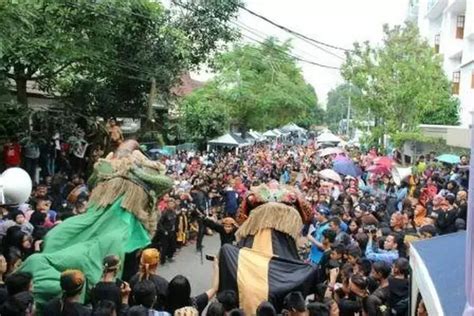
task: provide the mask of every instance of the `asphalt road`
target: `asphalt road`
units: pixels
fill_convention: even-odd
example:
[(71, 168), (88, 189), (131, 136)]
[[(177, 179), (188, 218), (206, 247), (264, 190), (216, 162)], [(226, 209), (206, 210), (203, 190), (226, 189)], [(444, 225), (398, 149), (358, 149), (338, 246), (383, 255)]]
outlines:
[(205, 236), (203, 242), (204, 247), (201, 261), (201, 253), (196, 251), (195, 243), (189, 244), (181, 249), (174, 257), (174, 262), (167, 262), (162, 266), (158, 268), (158, 274), (160, 275), (169, 281), (175, 276), (181, 274), (189, 279), (191, 286), (192, 295), (198, 295), (209, 289), (211, 285), (212, 271), (212, 263), (205, 259), (205, 254), (216, 255), (220, 247), (220, 240), (218, 235), (214, 234), (213, 236)]

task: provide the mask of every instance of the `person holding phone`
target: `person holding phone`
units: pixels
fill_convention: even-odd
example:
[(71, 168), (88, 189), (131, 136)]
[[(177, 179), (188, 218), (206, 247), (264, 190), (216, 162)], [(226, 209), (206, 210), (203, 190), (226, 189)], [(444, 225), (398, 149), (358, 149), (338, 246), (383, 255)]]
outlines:
[(97, 283), (91, 291), (91, 303), (95, 309), (100, 301), (107, 300), (114, 302), (118, 312), (128, 308), (128, 301), (131, 290), (129, 284), (117, 278), (117, 275), (120, 269), (121, 264), (119, 256), (114, 255), (108, 255), (103, 260), (103, 272), (101, 280)]

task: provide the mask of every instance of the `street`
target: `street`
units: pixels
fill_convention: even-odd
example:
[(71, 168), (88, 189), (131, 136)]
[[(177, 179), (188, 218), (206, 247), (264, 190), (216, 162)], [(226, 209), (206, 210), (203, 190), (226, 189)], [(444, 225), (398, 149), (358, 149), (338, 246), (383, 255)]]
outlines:
[(205, 236), (203, 243), (204, 246), (201, 264), (201, 253), (196, 251), (195, 243), (189, 244), (185, 247), (184, 247), (175, 255), (174, 262), (168, 262), (158, 268), (158, 273), (167, 280), (170, 281), (175, 275), (182, 274), (190, 280), (192, 295), (197, 295), (209, 289), (211, 284), (212, 270), (212, 263), (204, 258), (206, 254), (214, 255), (218, 252), (220, 245), (219, 235), (215, 234), (212, 236)]

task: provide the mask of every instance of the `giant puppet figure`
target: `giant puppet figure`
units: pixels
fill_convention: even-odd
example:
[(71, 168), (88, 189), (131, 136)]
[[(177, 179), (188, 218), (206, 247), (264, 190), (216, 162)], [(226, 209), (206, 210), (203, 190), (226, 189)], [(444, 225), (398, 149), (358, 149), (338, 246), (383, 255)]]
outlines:
[(156, 199), (160, 197), (172, 187), (172, 181), (164, 175), (162, 165), (146, 158), (139, 150), (138, 143), (131, 140), (122, 143), (114, 153), (110, 153), (105, 159), (101, 159), (96, 163), (93, 175), (89, 181), (92, 191), (86, 213), (68, 219), (51, 230), (47, 235), (44, 241), (44, 247), (41, 253), (30, 256), (24, 263), (20, 270), (32, 273), (34, 278), (34, 292), (35, 300), (40, 306), (50, 299), (60, 294), (60, 273), (67, 269), (79, 269), (85, 274), (89, 287), (99, 282), (102, 272), (101, 260), (107, 255), (114, 254), (123, 258), (125, 254), (144, 247), (149, 244), (157, 226)]
[(292, 187), (280, 185), (276, 182), (271, 182), (251, 189), (242, 204), (240, 211), (240, 222), (243, 222), (236, 234), (239, 246), (225, 245), (221, 248), (219, 257), (220, 275), (220, 290), (234, 290), (238, 294), (240, 306), (249, 315), (254, 314), (259, 304), (264, 301), (270, 301), (279, 311), (282, 307), (283, 298), (290, 292), (299, 290), (305, 294), (309, 294), (316, 281), (316, 273), (315, 268), (302, 262), (299, 258), (296, 243), (304, 223), (308, 223), (311, 219), (312, 213), (309, 205), (298, 190)]

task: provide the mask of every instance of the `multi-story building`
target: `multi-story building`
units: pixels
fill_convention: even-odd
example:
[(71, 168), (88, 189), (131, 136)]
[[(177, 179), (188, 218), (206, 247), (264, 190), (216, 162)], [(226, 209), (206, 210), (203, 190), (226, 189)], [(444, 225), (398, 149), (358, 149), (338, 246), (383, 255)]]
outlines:
[(459, 98), (461, 106), (461, 125), (468, 126), (471, 122), (471, 112), (474, 111), (474, 0), (409, 0), (410, 2), (407, 19), (417, 24), (420, 30), (421, 35), (425, 37), (432, 46), (434, 50), (443, 57), (443, 67), (447, 76), (452, 80), (452, 93)]

